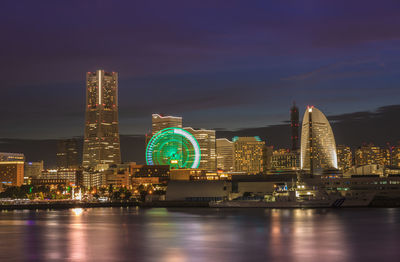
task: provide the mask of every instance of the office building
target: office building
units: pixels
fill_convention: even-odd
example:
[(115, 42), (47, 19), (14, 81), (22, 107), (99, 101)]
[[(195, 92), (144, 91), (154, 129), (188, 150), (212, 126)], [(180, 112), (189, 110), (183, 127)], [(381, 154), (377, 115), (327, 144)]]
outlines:
[(297, 106), (296, 106), (294, 102), (293, 105), (290, 110), (291, 126), (291, 143), (292, 145), (291, 150), (294, 152), (298, 151), (299, 147), (299, 110)]
[(256, 174), (264, 172), (265, 165), (263, 162), (264, 158), (263, 154), (264, 152), (265, 142), (258, 137), (234, 137), (233, 141), (234, 143), (234, 171), (239, 172), (244, 172), (250, 174)]
[(86, 188), (90, 188), (97, 187), (106, 186), (106, 174), (105, 176), (104, 172), (91, 172), (83, 171), (77, 178), (77, 184)]
[(73, 169), (50, 169), (48, 170), (44, 170), (39, 178), (42, 179), (56, 179), (65, 180), (72, 185), (77, 185), (78, 183), (79, 176), (81, 176), (82, 172), (81, 170)]
[(327, 119), (323, 113), (315, 107), (309, 106), (305, 111), (302, 124), (301, 147), (301, 169), (305, 170), (309, 170), (311, 174), (321, 174), (324, 169), (337, 169), (337, 159), (335, 139), (330, 125)]
[(83, 155), (83, 167), (86, 168), (98, 169), (99, 165), (104, 166), (121, 163), (120, 148), (120, 141), (118, 125), (118, 76), (116, 72), (109, 73), (102, 70), (98, 70), (95, 72), (88, 72), (86, 83), (86, 112)]
[(0, 153), (0, 182), (4, 185), (17, 186), (21, 186), (24, 181), (24, 167), (25, 155), (18, 153)]
[(41, 176), (42, 172), (44, 169), (44, 162), (42, 161), (38, 161), (40, 162), (25, 162), (24, 167), (24, 176), (27, 178), (37, 178)]
[(80, 165), (79, 161), (78, 146), (78, 140), (76, 139), (66, 139), (62, 140), (57, 141), (57, 160), (56, 158), (57, 164), (57, 168), (62, 169), (68, 168), (69, 169), (77, 169)]
[(338, 145), (336, 148), (337, 152), (337, 156), (338, 168), (343, 171), (345, 172), (350, 169), (353, 165), (353, 157), (352, 152), (350, 147), (343, 145)]
[(217, 167), (219, 170), (228, 171), (233, 171), (234, 167), (234, 143), (225, 138), (220, 138), (222, 139), (216, 139), (216, 143), (217, 161)]
[(163, 116), (159, 114), (152, 114), (152, 136), (163, 129), (171, 127), (175, 127), (182, 128), (182, 117), (168, 116)]
[(288, 149), (278, 149), (280, 150), (275, 150), (273, 151), (272, 160), (272, 169), (280, 170), (281, 169), (290, 169), (295, 170), (299, 168), (300, 158), (298, 153), (296, 152), (291, 151)]
[(216, 171), (216, 160), (217, 162), (216, 153), (216, 137), (215, 130), (198, 129), (194, 129), (190, 127), (183, 128), (195, 137), (199, 145), (201, 151), (201, 155), (200, 164), (198, 169), (203, 169), (209, 171)]
[(390, 153), (388, 149), (385, 149), (378, 146), (376, 146), (372, 144), (367, 144), (369, 145), (364, 145), (355, 150), (355, 164), (358, 166), (375, 164), (380, 165), (390, 165)]
[(399, 145), (392, 147), (391, 158), (391, 165), (395, 166), (396, 167), (400, 167), (400, 145)]

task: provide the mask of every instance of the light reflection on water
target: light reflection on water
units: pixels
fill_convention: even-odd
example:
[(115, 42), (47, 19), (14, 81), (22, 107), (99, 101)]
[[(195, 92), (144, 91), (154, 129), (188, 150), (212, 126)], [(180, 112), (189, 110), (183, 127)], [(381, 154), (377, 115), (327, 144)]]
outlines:
[(179, 261), (348, 261), (397, 261), (400, 254), (400, 209), (284, 209), (280, 210), (258, 209), (174, 209), (156, 208), (150, 209), (128, 208), (103, 208), (99, 209), (75, 209), (59, 211), (17, 211), (0, 213), (0, 261)]

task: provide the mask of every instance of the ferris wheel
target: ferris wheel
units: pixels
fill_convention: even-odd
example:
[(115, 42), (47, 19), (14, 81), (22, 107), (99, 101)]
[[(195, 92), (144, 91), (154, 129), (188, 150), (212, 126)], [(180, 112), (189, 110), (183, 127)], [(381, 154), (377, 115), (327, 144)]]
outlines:
[(198, 143), (194, 136), (184, 129), (175, 127), (165, 128), (154, 135), (149, 142), (146, 149), (146, 161), (148, 165), (168, 165), (172, 168), (198, 168), (201, 157), (201, 151)]

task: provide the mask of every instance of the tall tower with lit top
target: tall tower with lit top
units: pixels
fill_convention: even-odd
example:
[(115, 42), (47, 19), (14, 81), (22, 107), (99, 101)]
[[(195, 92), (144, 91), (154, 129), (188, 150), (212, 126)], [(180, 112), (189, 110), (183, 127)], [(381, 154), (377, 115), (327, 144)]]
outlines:
[(291, 124), (291, 150), (294, 152), (298, 151), (299, 147), (299, 110), (294, 101), (293, 104), (293, 105), (290, 110)]
[(86, 107), (83, 158), (83, 167), (97, 169), (104, 165), (118, 164), (121, 162), (119, 130), (118, 125), (118, 74), (115, 72), (109, 73), (102, 70), (98, 70), (95, 72), (88, 72), (86, 78)]

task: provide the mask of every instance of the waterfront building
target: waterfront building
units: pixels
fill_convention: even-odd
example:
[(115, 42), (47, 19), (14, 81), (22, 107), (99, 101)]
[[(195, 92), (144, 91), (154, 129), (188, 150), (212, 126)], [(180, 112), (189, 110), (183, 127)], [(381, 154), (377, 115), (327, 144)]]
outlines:
[(48, 179), (38, 178), (34, 178), (30, 180), (30, 185), (41, 186), (50, 186), (61, 185), (65, 187), (69, 185), (70, 184), (69, 180), (65, 179), (50, 178)]
[(88, 72), (86, 83), (86, 112), (83, 155), (83, 168), (99, 169), (98, 165), (105, 165), (118, 164), (121, 162), (120, 147), (120, 141), (118, 125), (118, 76), (116, 72), (109, 73), (102, 70), (98, 70), (95, 72)]
[(159, 114), (152, 114), (152, 136), (163, 129), (171, 127), (175, 127), (182, 128), (182, 117), (170, 116), (163, 116)]
[(216, 171), (217, 165), (216, 160), (217, 162), (216, 151), (216, 137), (215, 130), (198, 129), (194, 129), (190, 127), (185, 127), (184, 129), (194, 136), (198, 143), (200, 148), (201, 154), (200, 163), (198, 169), (203, 169), (209, 171)]
[(124, 172), (110, 172), (110, 170), (107, 170), (109, 171), (105, 173), (106, 184), (107, 186), (122, 187), (128, 187), (131, 185), (129, 173), (127, 170)]
[(39, 178), (42, 179), (57, 179), (69, 181), (67, 182), (71, 184), (77, 185), (78, 178), (81, 174), (82, 172), (81, 170), (73, 169), (50, 169), (48, 170), (44, 170)]
[(350, 169), (353, 165), (353, 157), (352, 152), (350, 147), (343, 145), (339, 145), (336, 147), (337, 153), (338, 168), (344, 172), (345, 172)]
[(256, 174), (261, 173), (265, 171), (264, 157), (263, 153), (264, 153), (265, 142), (258, 137), (234, 137), (233, 141), (234, 143), (234, 171), (239, 172), (245, 172), (249, 174)]
[(132, 164), (130, 167), (130, 171), (131, 177), (159, 177), (168, 179), (170, 175), (170, 166), (168, 165), (142, 165)]
[(79, 177), (78, 178), (78, 182), (77, 180), (78, 185), (82, 186), (86, 188), (98, 187), (105, 186), (106, 184), (106, 174), (105, 176), (104, 172), (91, 172), (83, 171)]
[(383, 149), (378, 146), (376, 146), (372, 144), (367, 144), (369, 145), (364, 145), (356, 149), (355, 156), (355, 164), (358, 166), (375, 164), (380, 165), (390, 165), (390, 154), (387, 149)]
[(4, 185), (17, 186), (21, 186), (24, 181), (24, 166), (25, 158), (24, 154), (18, 153), (5, 153), (1, 152), (0, 155), (0, 182)]
[(222, 180), (212, 181), (205, 180), (195, 181), (185, 181), (173, 180), (169, 182), (166, 192), (166, 201), (202, 201), (206, 202), (210, 201), (217, 200), (227, 199), (231, 190), (231, 183), (227, 181)]
[(57, 152), (56, 156), (57, 168), (62, 169), (77, 169), (80, 165), (79, 161), (78, 146), (78, 140), (76, 139), (62, 139), (64, 140), (59, 140), (57, 143)]
[(233, 171), (234, 167), (234, 143), (225, 138), (216, 139), (217, 164), (217, 167), (219, 170), (228, 171), (228, 172)]
[(392, 165), (396, 167), (400, 167), (400, 145), (398, 145), (392, 148), (391, 157), (391, 165)]
[(299, 147), (299, 110), (297, 106), (296, 106), (294, 102), (293, 105), (290, 110), (291, 126), (291, 143), (292, 145), (291, 150), (294, 152), (298, 151)]
[(308, 106), (305, 111), (302, 124), (301, 147), (301, 169), (305, 170), (309, 170), (311, 174), (321, 174), (322, 170), (327, 169), (338, 169), (335, 139), (330, 125), (324, 114), (316, 108), (312, 106)]
[(185, 181), (192, 180), (193, 177), (205, 177), (206, 175), (206, 170), (198, 169), (172, 169), (170, 172), (170, 180), (180, 180)]
[(275, 150), (273, 151), (272, 160), (272, 169), (292, 169), (294, 170), (299, 168), (300, 158), (300, 157), (299, 153), (292, 151), (288, 149), (278, 149), (280, 150)]
[(39, 161), (37, 162), (25, 162), (24, 167), (24, 177), (27, 178), (37, 178), (41, 176), (42, 172), (44, 169), (44, 163), (43, 161)]
[(272, 162), (273, 150), (273, 146), (264, 146), (263, 149), (263, 171), (266, 172), (268, 170), (272, 169)]

